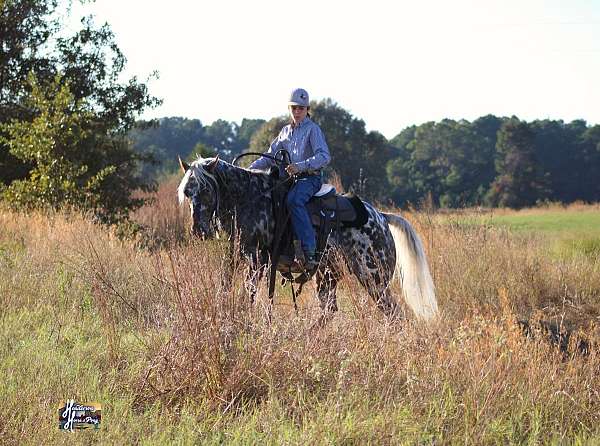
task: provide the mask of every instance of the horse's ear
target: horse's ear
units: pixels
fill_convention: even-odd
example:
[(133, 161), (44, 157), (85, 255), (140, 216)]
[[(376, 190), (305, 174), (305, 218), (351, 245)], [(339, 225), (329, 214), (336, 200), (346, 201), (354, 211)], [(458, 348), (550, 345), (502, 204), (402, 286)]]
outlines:
[(205, 165), (205, 169), (210, 172), (213, 173), (219, 161), (219, 155), (217, 154), (214, 159), (207, 164)]
[(179, 164), (184, 174), (190, 167), (190, 165), (183, 161), (178, 154), (178, 158)]

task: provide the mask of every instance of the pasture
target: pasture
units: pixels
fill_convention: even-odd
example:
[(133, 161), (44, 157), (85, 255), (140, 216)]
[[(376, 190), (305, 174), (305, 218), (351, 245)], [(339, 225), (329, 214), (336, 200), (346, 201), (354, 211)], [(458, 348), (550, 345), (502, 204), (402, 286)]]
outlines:
[[(425, 243), (442, 316), (434, 325), (416, 323), (407, 309), (405, 321), (387, 322), (355, 280), (343, 281), (339, 294), (340, 312), (320, 331), (309, 330), (320, 310), (309, 286), (300, 299), (299, 315), (294, 314), (289, 288), (278, 288), (273, 324), (267, 322), (266, 282), (261, 283), (257, 302), (251, 308), (244, 293), (242, 264), (237, 263), (232, 291), (224, 288), (221, 281), (225, 250), (222, 243), (190, 241), (185, 234), (185, 211), (175, 205), (175, 182), (163, 184), (155, 204), (139, 211), (136, 218), (150, 229), (127, 241), (75, 215), (24, 215), (0, 210), (0, 377), (0, 441), (4, 444), (68, 444), (74, 439), (89, 443), (135, 444), (193, 443), (294, 444), (497, 444), (600, 443), (600, 357), (594, 349), (588, 356), (560, 352), (542, 333), (526, 339), (516, 321), (520, 319), (551, 321), (594, 343), (600, 339), (600, 254), (586, 245), (600, 238), (598, 206), (449, 214), (405, 213)], [(58, 432), (57, 407), (68, 398), (103, 404), (102, 424), (99, 431)]]
[(542, 239), (544, 244), (548, 247), (550, 255), (562, 258), (566, 257), (581, 256), (596, 257), (600, 256), (600, 206), (594, 205), (573, 204), (568, 206), (562, 206), (554, 203), (548, 206), (517, 211), (501, 210), (490, 210), (476, 213), (471, 211), (465, 215), (453, 215), (461, 224), (478, 226), (485, 225), (497, 228), (506, 228), (518, 236), (535, 237)]

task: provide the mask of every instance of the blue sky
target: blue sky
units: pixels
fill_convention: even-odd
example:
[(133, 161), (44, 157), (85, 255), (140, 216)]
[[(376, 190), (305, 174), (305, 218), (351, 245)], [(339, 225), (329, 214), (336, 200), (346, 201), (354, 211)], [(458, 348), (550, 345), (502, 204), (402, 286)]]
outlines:
[(600, 0), (542, 1), (532, 0), (370, 1), (305, 0), (300, 2), (231, 0), (206, 1), (98, 0), (92, 5), (74, 7), (74, 14), (94, 13), (98, 23), (109, 22), (128, 61), (126, 76), (136, 75), (143, 79), (156, 69), (161, 79), (148, 82), (151, 92), (165, 101), (161, 107), (148, 112), (143, 117), (180, 116), (199, 119), (206, 125), (219, 118), (239, 122), (243, 117), (268, 119), (286, 113), (287, 94), (297, 85), (306, 88), (313, 99), (331, 98), (355, 116), (364, 120), (368, 130), (378, 130), (390, 139), (408, 125), (446, 118), (472, 120), (489, 113), (501, 116), (516, 115), (523, 119), (585, 119), (591, 124), (600, 124)]

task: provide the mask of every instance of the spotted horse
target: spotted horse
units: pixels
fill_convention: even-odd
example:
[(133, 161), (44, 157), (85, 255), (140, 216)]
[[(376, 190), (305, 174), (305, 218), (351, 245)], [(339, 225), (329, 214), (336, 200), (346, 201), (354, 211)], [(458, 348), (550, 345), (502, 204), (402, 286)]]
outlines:
[[(349, 270), (366, 290), (381, 311), (391, 317), (399, 316), (400, 308), (391, 293), (390, 284), (394, 278), (400, 279), (405, 301), (417, 318), (427, 320), (437, 317), (438, 309), (433, 283), (423, 247), (419, 237), (407, 220), (397, 215), (380, 212), (367, 202), (363, 202), (367, 213), (366, 221), (361, 227), (343, 226), (333, 241), (328, 242), (328, 253), (337, 255), (324, 255), (315, 274), (322, 321), (328, 320), (337, 310), (336, 288), (343, 269), (336, 263), (340, 256)], [(192, 217), (191, 233), (204, 239), (213, 238), (217, 231), (223, 232), (231, 239), (237, 235), (242, 254), (249, 264), (248, 280), (250, 293), (255, 295), (257, 281), (269, 263), (270, 248), (275, 236), (275, 220), (273, 202), (278, 181), (274, 176), (262, 171), (251, 170), (236, 166), (216, 158), (199, 158), (191, 164), (180, 162), (184, 175), (178, 187), (179, 203), (189, 202)]]

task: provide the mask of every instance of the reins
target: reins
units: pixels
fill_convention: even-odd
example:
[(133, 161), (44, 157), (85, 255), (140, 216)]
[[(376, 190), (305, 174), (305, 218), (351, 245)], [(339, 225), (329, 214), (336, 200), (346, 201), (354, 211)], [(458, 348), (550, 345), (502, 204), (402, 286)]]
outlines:
[[(267, 154), (255, 152), (246, 152), (239, 155), (233, 159), (232, 164), (237, 167), (236, 163), (240, 159), (246, 156), (257, 156), (264, 157), (270, 159), (276, 163), (286, 165), (290, 164), (289, 157), (289, 153), (284, 149), (280, 149), (274, 156)], [(279, 187), (284, 185), (288, 182), (295, 179), (291, 176), (289, 176), (281, 181), (277, 182), (274, 186), (264, 191), (268, 193), (271, 192)], [(281, 153), (282, 158), (278, 158), (278, 155)]]
[[(275, 283), (277, 270), (277, 265), (281, 252), (281, 241), (286, 226), (289, 219), (289, 213), (278, 211), (275, 216), (275, 230), (271, 252), (271, 266), (269, 274), (269, 288), (268, 293), (270, 305), (269, 312), (269, 320), (271, 320), (271, 312), (274, 302)], [(273, 156), (268, 154), (252, 152), (247, 152), (240, 155), (235, 158), (232, 163), (235, 167), (237, 161), (244, 156), (260, 156), (270, 159), (279, 165), (288, 166), (291, 162), (289, 153), (286, 149), (281, 149)], [(271, 188), (265, 191), (271, 193), (271, 198), (273, 201), (274, 209), (282, 207), (283, 203), (276, 203), (276, 199), (271, 192), (291, 181), (295, 181), (297, 177), (288, 175), (286, 178), (278, 182)], [(298, 315), (298, 310), (294, 286), (292, 281), (290, 281), (295, 311)], [(302, 284), (299, 290), (301, 293)]]

